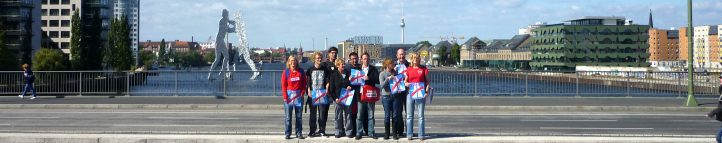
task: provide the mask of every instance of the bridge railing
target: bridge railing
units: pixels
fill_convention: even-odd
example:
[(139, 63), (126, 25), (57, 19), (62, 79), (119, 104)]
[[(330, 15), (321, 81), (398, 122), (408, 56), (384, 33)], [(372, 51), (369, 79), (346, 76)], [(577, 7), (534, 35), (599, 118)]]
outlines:
[[(538, 71), (469, 71), (447, 70), (430, 70), (431, 86), (435, 88), (436, 95), (443, 96), (596, 96), (606, 97), (611, 96), (634, 97), (684, 97), (687, 93), (687, 72), (629, 72), (607, 71), (578, 72)], [(39, 95), (88, 96), (93, 95), (140, 96), (280, 96), (280, 86), (281, 70), (261, 70), (261, 75), (256, 80), (250, 80), (253, 71), (164, 71), (124, 72), (100, 71), (36, 71), (35, 87)], [(707, 73), (699, 72), (694, 74), (695, 82), (695, 95), (709, 97), (719, 97), (719, 73)], [(21, 94), (24, 85), (22, 72), (0, 72), (0, 95), (14, 95)], [(210, 72), (212, 79), (207, 79)]]

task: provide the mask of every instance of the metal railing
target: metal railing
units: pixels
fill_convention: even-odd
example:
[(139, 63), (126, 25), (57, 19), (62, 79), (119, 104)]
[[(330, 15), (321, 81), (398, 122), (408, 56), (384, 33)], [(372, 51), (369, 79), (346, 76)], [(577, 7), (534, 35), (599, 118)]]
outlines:
[[(607, 96), (638, 97), (685, 97), (687, 93), (687, 72), (625, 72), (607, 71), (585, 72), (531, 71), (474, 71), (440, 70), (435, 69), (430, 71), (431, 86), (435, 88), (436, 95), (445, 96)], [(138, 96), (280, 96), (280, 86), (281, 70), (263, 70), (257, 80), (249, 80), (253, 71), (211, 71), (212, 79), (207, 79), (209, 71), (156, 71), (134, 72), (88, 71), (35, 71), (36, 78), (35, 85), (38, 95), (75, 95), (79, 96), (98, 95)], [(718, 89), (720, 84), (718, 79), (719, 73), (701, 73), (695, 73), (695, 94), (699, 96), (716, 97), (720, 95)], [(22, 93), (23, 82), (22, 72), (0, 72), (0, 94), (7, 95), (16, 95)], [(226, 79), (224, 72), (232, 76)]]

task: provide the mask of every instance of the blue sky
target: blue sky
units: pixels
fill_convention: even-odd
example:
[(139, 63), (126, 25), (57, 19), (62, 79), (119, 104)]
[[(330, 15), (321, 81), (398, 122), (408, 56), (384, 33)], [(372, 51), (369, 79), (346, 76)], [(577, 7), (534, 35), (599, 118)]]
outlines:
[[(205, 41), (216, 34), (222, 9), (228, 9), (232, 14), (239, 10), (244, 15), (247, 28), (249, 43), (252, 47), (273, 47), (286, 45), (293, 48), (300, 44), (307, 50), (313, 45), (312, 39), (315, 39), (315, 49), (322, 49), (326, 36), (330, 45), (357, 35), (379, 35), (384, 37), (384, 43), (400, 43), (400, 30), (399, 26), (402, 9), (407, 22), (405, 43), (415, 43), (426, 39), (434, 43), (439, 41), (439, 36), (452, 35), (470, 37), (475, 36), (481, 39), (507, 39), (516, 34), (519, 28), (538, 22), (558, 23), (565, 20), (585, 16), (623, 16), (639, 24), (647, 24), (649, 10), (653, 10), (655, 27), (667, 29), (674, 27), (686, 26), (686, 0), (141, 0), (141, 22), (140, 40), (190, 40), (192, 35), (198, 41)], [(722, 24), (722, 0), (695, 0), (693, 12), (696, 25)], [(237, 44), (236, 36), (232, 35), (230, 40)]]

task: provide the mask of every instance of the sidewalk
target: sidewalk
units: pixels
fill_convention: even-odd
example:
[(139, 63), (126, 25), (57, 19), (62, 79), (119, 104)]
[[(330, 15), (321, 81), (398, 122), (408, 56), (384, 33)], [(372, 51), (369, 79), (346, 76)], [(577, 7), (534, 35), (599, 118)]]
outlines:
[[(716, 107), (717, 99), (713, 98), (698, 98), (698, 102), (703, 105), (696, 107), (683, 107), (684, 99), (680, 98), (621, 97), (435, 97), (433, 103), (425, 107), (430, 110), (442, 110), (505, 111), (637, 111), (641, 112), (652, 111), (664, 112), (669, 111), (694, 112), (706, 112)], [(156, 96), (151, 97), (145, 96), (118, 96), (112, 99), (105, 96), (69, 96), (64, 98), (42, 97), (33, 100), (27, 99), (21, 99), (14, 97), (0, 97), (0, 109), (17, 109), (21, 108), (28, 109), (188, 109), (211, 110), (255, 110), (282, 109), (281, 97), (265, 96), (237, 96), (218, 99), (214, 97)]]
[[(284, 140), (282, 135), (149, 135), (127, 134), (30, 134), (0, 133), (0, 142), (7, 143), (22, 143), (26, 142), (49, 143), (65, 142), (80, 143), (167, 143), (171, 142), (216, 143), (225, 143), (229, 142), (240, 143), (255, 143), (278, 142), (307, 143), (346, 142), (410, 142), (405, 139), (393, 140), (387, 140), (379, 139), (375, 140), (366, 138), (361, 140), (357, 140), (346, 138), (307, 138), (302, 140), (296, 139)], [(621, 143), (638, 142), (661, 143), (695, 143), (714, 142), (714, 138), (685, 138), (663, 137), (590, 137), (558, 136), (554, 137), (542, 136), (452, 136), (448, 137), (432, 138), (422, 141), (443, 143), (447, 142), (460, 143), (473, 143), (496, 142), (512, 143), (529, 142), (560, 143)], [(411, 142), (423, 142), (416, 139)]]

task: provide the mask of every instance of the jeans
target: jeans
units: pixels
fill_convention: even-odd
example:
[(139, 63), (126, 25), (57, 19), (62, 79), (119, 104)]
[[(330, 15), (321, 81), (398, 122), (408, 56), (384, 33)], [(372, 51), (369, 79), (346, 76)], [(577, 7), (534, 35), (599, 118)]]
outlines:
[(425, 100), (423, 99), (412, 99), (411, 96), (406, 96), (407, 99), (406, 104), (407, 114), (406, 123), (407, 137), (410, 138), (413, 136), (413, 128), (414, 110), (418, 111), (419, 132), (418, 136), (419, 138), (423, 138), (424, 137), (425, 127), (424, 115), (425, 107)]
[[(397, 135), (401, 133), (400, 130), (402, 130), (401, 126), (402, 126), (401, 122), (402, 123), (401, 119), (402, 115), (401, 107), (401, 103), (393, 94), (391, 95), (384, 95), (381, 100), (384, 108), (384, 125), (385, 129), (389, 135)], [(387, 131), (391, 131), (390, 133)]]
[[(370, 103), (364, 102), (359, 102), (358, 109), (359, 117), (356, 122), (357, 123), (356, 128), (357, 126), (357, 136), (362, 136), (365, 128), (367, 129), (369, 137), (373, 137), (375, 133), (374, 127), (375, 125), (374, 117), (375, 109), (375, 104), (374, 102)], [(367, 126), (364, 126), (364, 120), (366, 120), (368, 124)], [(368, 117), (365, 119), (360, 117)]]
[(716, 142), (718, 143), (722, 143), (722, 127), (721, 127), (716, 136)]
[(32, 97), (36, 97), (36, 90), (34, 88), (34, 84), (30, 83), (27, 84), (26, 83), (23, 89), (22, 96), (25, 96), (27, 91), (30, 90), (32, 91)]
[(296, 106), (292, 103), (288, 104), (284, 102), (285, 120), (285, 133), (286, 137), (291, 135), (291, 130), (292, 126), (291, 121), (292, 115), (295, 114), (296, 134), (300, 136), (302, 133), (302, 114), (301, 110), (302, 106), (300, 107)]
[(353, 135), (354, 127), (354, 126), (351, 121), (352, 112), (351, 111), (352, 108), (350, 106), (346, 106), (341, 103), (336, 103), (335, 117), (336, 135), (344, 136), (349, 135)]
[(316, 106), (312, 105), (310, 107), (309, 125), (309, 129), (310, 129), (309, 133), (316, 133), (316, 130), (318, 126), (318, 133), (325, 133), (326, 124), (328, 116), (329, 105), (320, 105)]

